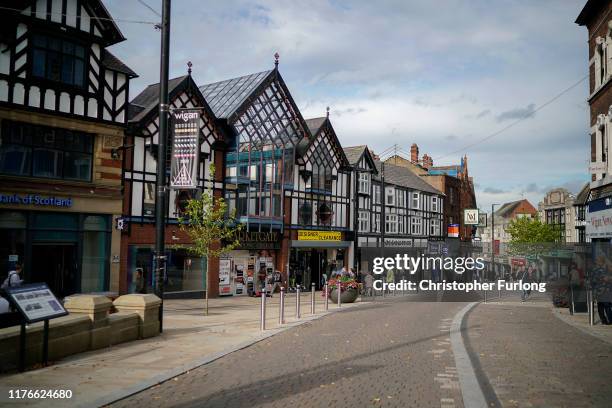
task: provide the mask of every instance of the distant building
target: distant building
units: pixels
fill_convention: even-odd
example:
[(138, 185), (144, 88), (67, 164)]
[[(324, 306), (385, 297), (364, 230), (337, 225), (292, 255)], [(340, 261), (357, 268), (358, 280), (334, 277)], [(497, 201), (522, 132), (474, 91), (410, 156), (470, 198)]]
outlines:
[(388, 163), (408, 168), (420, 176), (429, 184), (445, 194), (444, 221), (444, 231), (447, 232), (449, 225), (458, 224), (460, 240), (470, 241), (474, 233), (473, 227), (463, 225), (463, 213), (465, 209), (477, 208), (473, 179), (469, 176), (467, 156), (462, 157), (459, 165), (439, 166), (434, 166), (433, 160), (427, 153), (419, 158), (419, 149), (416, 144), (412, 144), (410, 152), (410, 160), (395, 154), (384, 161)]
[(581, 243), (590, 242), (590, 239), (586, 237), (586, 214), (587, 202), (590, 192), (590, 186), (587, 182), (580, 191), (576, 197), (574, 201), (574, 205), (576, 238), (576, 242)]
[(575, 196), (563, 188), (557, 188), (547, 192), (543, 200), (538, 205), (538, 210), (541, 221), (547, 224), (555, 226), (559, 229), (559, 243), (572, 243), (577, 242), (576, 229), (575, 230), (576, 220), (576, 214), (574, 208)]
[(612, 163), (609, 159), (610, 136), (612, 131), (612, 1), (588, 0), (575, 21), (578, 25), (587, 27), (589, 52), (588, 57), (589, 86), (590, 126), (591, 156), (589, 171), (591, 175), (590, 191), (587, 206), (585, 237), (593, 241), (610, 242), (612, 238), (612, 226), (603, 221), (612, 217)]
[[(535, 218), (538, 213), (537, 209), (526, 199), (515, 201), (503, 204), (494, 214), (494, 229), (493, 234), (495, 240), (501, 243), (506, 243), (510, 242), (511, 238), (510, 234), (506, 230), (507, 227), (512, 220), (524, 217)], [(481, 235), (482, 242), (491, 242), (491, 218), (489, 215), (487, 227), (482, 230)]]

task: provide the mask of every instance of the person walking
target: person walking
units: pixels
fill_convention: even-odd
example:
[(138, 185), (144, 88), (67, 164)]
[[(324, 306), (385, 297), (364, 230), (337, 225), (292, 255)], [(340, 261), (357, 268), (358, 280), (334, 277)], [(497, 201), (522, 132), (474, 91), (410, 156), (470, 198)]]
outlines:
[(282, 285), (282, 275), (279, 270), (275, 270), (272, 277), (272, 286), (270, 292), (270, 298), (274, 294), (276, 289), (281, 287)]
[(595, 265), (592, 275), (592, 285), (597, 305), (598, 314), (602, 325), (612, 325), (612, 275), (610, 277), (608, 263), (604, 256), (598, 256)]
[(364, 281), (365, 285), (365, 292), (366, 296), (372, 296), (373, 294), (373, 282), (374, 280), (372, 274), (368, 272), (365, 275)]
[[(519, 278), (523, 285), (527, 285), (532, 282), (531, 281), (531, 276), (532, 272), (531, 268), (527, 269), (524, 267), (522, 267), (522, 272)], [(529, 298), (531, 291), (530, 289), (526, 288), (522, 290), (521, 299), (521, 301), (524, 302)]]
[(147, 293), (146, 282), (144, 277), (144, 273), (142, 268), (136, 268), (135, 292), (135, 293), (140, 294), (145, 294)]
[(17, 287), (22, 285), (24, 281), (20, 278), (23, 269), (21, 264), (17, 263), (14, 267), (13, 270), (9, 271), (7, 278), (4, 281), (1, 286), (2, 289), (6, 289), (12, 287)]
[[(387, 272), (386, 278), (386, 282), (389, 284), (391, 283), (395, 283), (394, 269), (389, 269)], [(391, 293), (391, 291), (387, 286), (387, 289), (388, 293)]]

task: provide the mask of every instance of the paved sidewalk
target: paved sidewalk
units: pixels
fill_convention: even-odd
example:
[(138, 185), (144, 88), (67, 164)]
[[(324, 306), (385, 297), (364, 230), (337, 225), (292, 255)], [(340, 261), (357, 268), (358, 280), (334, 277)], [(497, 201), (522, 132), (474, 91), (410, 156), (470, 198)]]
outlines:
[[(287, 294), (285, 312), (286, 322), (284, 326), (278, 326), (279, 294), (267, 299), (267, 330), (261, 333), (259, 319), (261, 299), (245, 297), (222, 298), (209, 300), (210, 316), (204, 316), (204, 300), (165, 300), (164, 334), (153, 338), (126, 343), (69, 357), (49, 367), (20, 374), (0, 376), (0, 404), (38, 406), (76, 406), (91, 407), (103, 405), (168, 379), (234, 351), (240, 349), (292, 327), (324, 315), (324, 299), (319, 291), (315, 294), (316, 310), (315, 315), (310, 314), (310, 292), (301, 294), (302, 319), (296, 320), (295, 315), (295, 294)], [(8, 400), (8, 389), (70, 389), (73, 393), (72, 400)], [(361, 303), (343, 304), (342, 309), (355, 307)], [(329, 303), (329, 313), (337, 310), (337, 305)]]
[(475, 368), (491, 406), (518, 407), (610, 407), (610, 385), (612, 381), (612, 344), (600, 340), (562, 321), (553, 315), (559, 312), (552, 309), (552, 304), (542, 296), (523, 303), (510, 300), (497, 303), (480, 304), (468, 315), (466, 345), (472, 356)]

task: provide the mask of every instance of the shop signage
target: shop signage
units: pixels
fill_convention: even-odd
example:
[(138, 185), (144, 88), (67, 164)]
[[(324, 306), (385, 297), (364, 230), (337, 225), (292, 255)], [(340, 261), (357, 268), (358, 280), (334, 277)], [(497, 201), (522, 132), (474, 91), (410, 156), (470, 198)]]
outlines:
[(478, 225), (479, 223), (479, 210), (477, 209), (464, 209), (464, 224), (467, 225)]
[(67, 208), (72, 207), (73, 202), (72, 198), (60, 198), (52, 196), (30, 195), (8, 194), (0, 193), (0, 204), (6, 204), (29, 205), (53, 207), (63, 207)]
[(591, 238), (597, 238), (612, 237), (612, 208), (606, 208), (606, 204), (602, 203), (595, 203), (589, 204), (589, 211), (587, 214), (587, 224), (585, 230), (586, 237)]
[(411, 239), (388, 238), (387, 238), (385, 238), (385, 247), (393, 248), (396, 247), (403, 248), (401, 247), (412, 248), (414, 245), (413, 240)]
[(279, 232), (278, 232), (238, 231), (235, 235), (240, 244), (240, 249), (275, 249), (280, 248)]
[(338, 231), (327, 231), (305, 230), (298, 230), (298, 240), (319, 241), (342, 241), (342, 233)]
[(478, 216), (478, 223), (477, 227), (481, 227), (482, 228), (487, 227), (487, 214), (485, 213), (479, 213)]
[(449, 239), (450, 238), (458, 238), (459, 236), (459, 224), (449, 224), (447, 230)]
[(172, 120), (171, 133), (172, 131), (172, 150), (170, 171), (170, 187), (177, 189), (190, 189), (197, 188), (198, 184), (199, 166), (199, 132), (200, 114), (199, 109), (183, 109), (173, 111), (171, 116)]
[(594, 162), (590, 163), (589, 168), (589, 173), (592, 174), (598, 174), (607, 173), (607, 168), (608, 166), (606, 162), (600, 162)]

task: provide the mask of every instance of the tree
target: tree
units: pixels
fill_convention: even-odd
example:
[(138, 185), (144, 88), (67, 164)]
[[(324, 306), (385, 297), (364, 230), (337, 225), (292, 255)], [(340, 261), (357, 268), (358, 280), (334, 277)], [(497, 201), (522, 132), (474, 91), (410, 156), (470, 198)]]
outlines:
[[(236, 221), (235, 211), (228, 211), (228, 206), (223, 197), (214, 197), (213, 190), (213, 181), (211, 181), (209, 189), (203, 191), (199, 198), (194, 198), (187, 200), (184, 210), (178, 219), (180, 227), (190, 238), (191, 244), (178, 246), (203, 260), (222, 257), (239, 246), (238, 233), (243, 226)], [(208, 316), (209, 281), (207, 271), (206, 278), (206, 313)], [(210, 179), (214, 180), (215, 171), (214, 165), (210, 164)]]
[(551, 250), (555, 243), (559, 243), (561, 236), (561, 232), (558, 226), (544, 223), (539, 218), (521, 217), (512, 220), (505, 230), (511, 235), (511, 240), (509, 244), (509, 252), (515, 255), (530, 256), (537, 257)]

